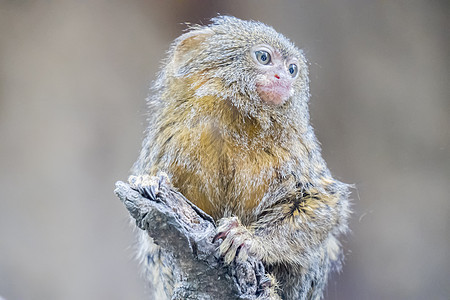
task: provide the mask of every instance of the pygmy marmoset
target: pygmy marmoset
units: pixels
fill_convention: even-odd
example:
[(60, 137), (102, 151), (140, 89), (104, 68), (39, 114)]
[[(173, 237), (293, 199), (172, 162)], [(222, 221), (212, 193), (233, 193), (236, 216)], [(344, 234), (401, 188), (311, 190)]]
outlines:
[[(343, 254), (337, 237), (347, 231), (347, 220), (349, 215), (348, 186), (333, 178), (321, 155), (321, 150), (309, 120), (308, 102), (310, 94), (307, 63), (302, 52), (285, 37), (267, 25), (254, 21), (245, 21), (232, 17), (221, 16), (213, 19), (210, 25), (193, 27), (174, 41), (153, 88), (153, 94), (148, 100), (150, 114), (148, 127), (142, 150), (133, 170), (135, 176), (153, 176), (162, 171), (166, 173), (174, 187), (187, 198), (219, 222), (218, 235), (223, 241), (219, 250), (226, 263), (250, 254), (261, 260), (277, 282), (277, 293), (284, 299), (318, 299), (322, 297), (329, 271), (340, 263)], [(164, 254), (143, 231), (141, 241), (141, 253), (146, 265), (155, 289), (162, 288), (169, 298), (173, 282), (168, 271), (164, 271), (154, 256)]]

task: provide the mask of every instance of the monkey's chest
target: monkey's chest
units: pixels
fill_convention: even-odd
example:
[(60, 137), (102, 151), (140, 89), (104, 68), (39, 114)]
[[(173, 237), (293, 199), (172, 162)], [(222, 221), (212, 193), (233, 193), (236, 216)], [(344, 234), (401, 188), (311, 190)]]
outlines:
[(210, 215), (217, 219), (227, 215), (237, 215), (243, 220), (251, 218), (252, 213), (276, 178), (280, 176), (280, 170), (289, 158), (289, 153), (277, 150), (276, 153), (271, 149), (249, 149), (221, 141), (210, 142), (198, 144), (190, 150), (186, 149), (183, 151), (195, 151), (182, 160), (183, 164), (174, 162), (170, 171), (174, 185), (190, 200)]

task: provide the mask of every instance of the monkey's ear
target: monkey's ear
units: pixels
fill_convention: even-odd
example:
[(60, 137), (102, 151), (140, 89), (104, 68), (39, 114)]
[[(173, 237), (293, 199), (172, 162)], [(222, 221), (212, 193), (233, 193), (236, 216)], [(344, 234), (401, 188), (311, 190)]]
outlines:
[(175, 76), (182, 76), (188, 74), (191, 70), (195, 68), (194, 62), (198, 61), (198, 57), (204, 47), (201, 46), (208, 38), (214, 34), (212, 30), (208, 28), (204, 29), (199, 29), (188, 32), (182, 35), (176, 39), (173, 48), (173, 57), (172, 61)]

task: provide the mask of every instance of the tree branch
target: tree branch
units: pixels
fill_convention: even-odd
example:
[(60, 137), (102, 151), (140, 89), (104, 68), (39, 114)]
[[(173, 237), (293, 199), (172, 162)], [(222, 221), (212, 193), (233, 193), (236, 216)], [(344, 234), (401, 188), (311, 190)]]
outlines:
[(173, 254), (175, 268), (179, 273), (182, 282), (177, 284), (172, 299), (272, 299), (269, 295), (271, 281), (265, 272), (262, 262), (250, 257), (245, 261), (236, 261), (225, 267), (218, 254), (217, 249), (221, 241), (212, 242), (216, 232), (214, 220), (179, 193), (166, 181), (161, 177), (156, 185), (144, 186), (139, 186), (135, 190), (128, 184), (120, 181), (116, 183), (115, 192), (135, 220), (138, 227), (146, 231), (161, 248)]

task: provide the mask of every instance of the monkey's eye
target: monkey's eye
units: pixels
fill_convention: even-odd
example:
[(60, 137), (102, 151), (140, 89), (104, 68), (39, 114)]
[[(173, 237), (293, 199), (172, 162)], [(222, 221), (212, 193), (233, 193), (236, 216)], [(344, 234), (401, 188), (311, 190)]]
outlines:
[(266, 65), (271, 62), (271, 57), (269, 53), (267, 51), (263, 50), (257, 50), (259, 51), (255, 51), (255, 55), (258, 62), (264, 65)]
[(298, 68), (296, 64), (290, 64), (288, 68), (289, 73), (293, 78), (296, 77), (296, 76), (298, 72)]

